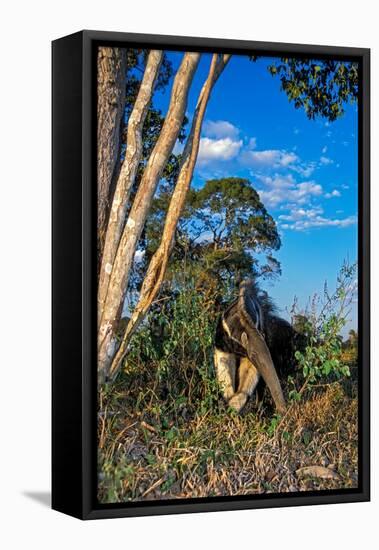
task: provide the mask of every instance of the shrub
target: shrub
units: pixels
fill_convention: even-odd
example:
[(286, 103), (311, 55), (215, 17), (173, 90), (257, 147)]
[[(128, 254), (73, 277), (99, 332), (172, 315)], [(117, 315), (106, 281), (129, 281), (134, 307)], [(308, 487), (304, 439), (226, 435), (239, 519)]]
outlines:
[[(344, 263), (338, 275), (335, 291), (331, 294), (325, 284), (324, 294), (321, 300), (315, 294), (311, 306), (311, 311), (304, 314), (298, 314), (295, 306), (292, 311), (295, 324), (300, 323), (307, 340), (307, 344), (303, 350), (296, 350), (295, 356), (305, 381), (305, 387), (321, 379), (327, 380), (338, 379), (351, 376), (349, 366), (344, 360), (343, 343), (341, 332), (347, 322), (351, 310), (350, 308), (356, 292), (356, 264), (351, 265)], [(299, 392), (294, 388), (290, 393), (290, 398), (299, 400)], [(289, 380), (293, 385), (293, 377)]]
[(192, 279), (183, 284), (176, 285), (172, 296), (162, 299), (150, 313), (140, 331), (133, 337), (124, 374), (130, 373), (134, 376), (148, 366), (147, 376), (154, 376), (155, 388), (161, 398), (180, 408), (189, 407), (197, 403), (197, 408), (203, 412), (218, 405), (218, 389), (213, 370), (213, 343), (217, 313), (214, 309), (214, 298), (198, 291)]

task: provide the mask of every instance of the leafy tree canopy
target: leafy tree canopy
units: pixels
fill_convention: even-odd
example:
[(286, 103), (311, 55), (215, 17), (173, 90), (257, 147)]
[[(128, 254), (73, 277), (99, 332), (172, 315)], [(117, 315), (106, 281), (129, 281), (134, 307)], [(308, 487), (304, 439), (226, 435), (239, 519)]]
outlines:
[(183, 218), (188, 221), (193, 232), (201, 230), (214, 249), (234, 247), (257, 250), (273, 249), (278, 250), (281, 245), (275, 222), (269, 214), (260, 200), (259, 196), (248, 180), (235, 177), (208, 180), (202, 189), (197, 190), (192, 189), (188, 196), (186, 207), (183, 214)]
[[(281, 243), (276, 224), (260, 200), (259, 195), (248, 180), (234, 177), (207, 181), (201, 189), (191, 189), (188, 195), (185, 208), (178, 228), (175, 249), (171, 259), (171, 270), (179, 269), (184, 259), (187, 268), (192, 265), (195, 276), (202, 278), (207, 277), (217, 281), (236, 280), (245, 276), (257, 276), (272, 277), (280, 274), (280, 263), (272, 256), (272, 252), (280, 248)], [(157, 248), (171, 193), (168, 189), (161, 192), (154, 201), (150, 218), (146, 230), (146, 261)], [(262, 266), (257, 257), (263, 254), (266, 262)]]
[(291, 58), (281, 58), (273, 62), (268, 68), (271, 74), (280, 78), (281, 88), (287, 95), (289, 100), (294, 103), (295, 108), (304, 108), (305, 112), (309, 119), (314, 119), (318, 116), (326, 117), (329, 121), (334, 121), (344, 113), (344, 105), (348, 102), (352, 103), (358, 100), (358, 64), (353, 62), (347, 62), (332, 60), (322, 60)]

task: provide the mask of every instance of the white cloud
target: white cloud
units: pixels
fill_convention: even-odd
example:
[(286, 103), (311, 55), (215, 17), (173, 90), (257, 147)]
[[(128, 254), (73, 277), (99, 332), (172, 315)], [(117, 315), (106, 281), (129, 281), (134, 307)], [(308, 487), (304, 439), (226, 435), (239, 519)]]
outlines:
[(284, 175), (276, 173), (274, 176), (256, 175), (257, 179), (264, 184), (269, 187), (276, 188), (286, 188), (293, 187), (296, 183), (294, 178), (292, 174), (288, 174)]
[(305, 162), (301, 160), (294, 150), (290, 151), (283, 149), (267, 149), (257, 150), (257, 141), (256, 137), (238, 139), (240, 132), (234, 125), (227, 121), (206, 121), (204, 128), (205, 137), (201, 139), (199, 155), (199, 164), (203, 165), (213, 160), (228, 160), (238, 155), (238, 161), (244, 166), (267, 173), (273, 170), (286, 171), (290, 170), (299, 174), (304, 178), (308, 179), (320, 163), (313, 161), (309, 162)]
[(137, 249), (134, 256), (134, 261), (136, 264), (141, 262), (143, 259), (145, 255), (145, 250)]
[(218, 139), (228, 137), (233, 138), (237, 138), (239, 134), (239, 129), (231, 123), (227, 121), (221, 120), (217, 121), (205, 120), (203, 127), (204, 134), (208, 137), (210, 137)]
[(235, 141), (228, 137), (220, 139), (213, 139), (206, 137), (200, 139), (200, 145), (198, 157), (198, 162), (203, 165), (209, 162), (216, 161), (223, 161), (232, 159), (238, 154), (242, 146), (242, 140)]
[(327, 146), (325, 145), (322, 149), (322, 153), (325, 154), (327, 151)]
[(328, 157), (324, 156), (321, 156), (320, 159), (320, 164), (323, 165), (328, 165), (333, 163), (334, 161)]
[(323, 209), (319, 206), (308, 209), (300, 208), (291, 209), (290, 214), (286, 215), (280, 215), (279, 218), (280, 220), (289, 221), (296, 221), (304, 219), (314, 219), (318, 216), (323, 213)]
[(287, 152), (289, 153), (281, 152), (283, 153), (280, 160), (280, 165), (283, 166), (287, 166), (298, 160), (298, 156), (295, 153), (291, 152)]
[(272, 150), (266, 150), (256, 151), (248, 150), (243, 152), (241, 156), (241, 160), (245, 165), (249, 165), (257, 167), (271, 167), (276, 168), (283, 167), (287, 167), (299, 159), (295, 153), (284, 150), (270, 149)]
[(325, 198), (329, 199), (335, 197), (340, 197), (341, 195), (341, 193), (337, 190), (335, 189), (331, 192), (329, 192), (325, 194)]
[(267, 207), (275, 207), (284, 202), (290, 202), (301, 205), (309, 202), (312, 197), (322, 195), (322, 186), (312, 181), (308, 181), (297, 184), (293, 184), (289, 186), (283, 185), (274, 186), (267, 191), (265, 190), (259, 190), (259, 194), (262, 201)]
[(302, 231), (313, 228), (330, 227), (335, 227), (344, 228), (356, 224), (357, 220), (356, 216), (350, 216), (346, 218), (340, 219), (333, 219), (324, 217), (320, 215), (316, 215), (309, 218), (299, 219), (293, 223), (289, 223), (281, 224), (281, 229), (289, 229), (297, 231)]
[(329, 227), (335, 227), (344, 228), (355, 224), (357, 220), (355, 216), (350, 216), (345, 218), (339, 219), (328, 218), (323, 216), (324, 212), (322, 207), (317, 206), (307, 209), (295, 207), (291, 209), (288, 215), (279, 215), (280, 228), (298, 231), (304, 231), (312, 228)]
[(296, 205), (302, 205), (308, 203), (312, 197), (318, 196), (322, 195), (323, 191), (322, 186), (313, 181), (305, 181), (298, 184), (291, 173), (284, 175), (276, 172), (273, 176), (263, 175), (254, 175), (266, 188), (258, 189), (261, 199), (267, 207), (277, 207), (282, 204), (292, 203)]
[(278, 170), (291, 170), (299, 174), (305, 178), (309, 178), (318, 165), (316, 161), (305, 162), (301, 160), (294, 150), (291, 151), (275, 149), (270, 149), (266, 150), (246, 150), (241, 153), (240, 158), (241, 162), (256, 169), (267, 170), (275, 169)]
[(300, 162), (293, 165), (290, 165), (289, 168), (295, 172), (300, 174), (301, 176), (305, 178), (309, 178), (317, 167), (317, 163), (313, 161), (309, 162)]

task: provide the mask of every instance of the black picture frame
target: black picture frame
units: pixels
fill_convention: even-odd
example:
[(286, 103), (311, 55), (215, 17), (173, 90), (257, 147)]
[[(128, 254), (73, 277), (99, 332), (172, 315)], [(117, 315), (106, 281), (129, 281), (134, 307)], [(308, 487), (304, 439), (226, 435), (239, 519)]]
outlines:
[[(370, 497), (370, 50), (358, 48), (274, 43), (219, 39), (136, 34), (85, 30), (52, 42), (52, 116), (53, 250), (52, 337), (52, 508), (81, 519), (112, 518), (116, 517), (247, 509), (367, 501)], [(96, 215), (96, 68), (94, 52), (97, 46), (106, 44), (129, 47), (141, 46), (163, 49), (215, 52), (219, 51), (243, 54), (249, 52), (276, 55), (348, 58), (358, 62), (360, 78), (359, 115), (359, 217), (358, 228), (359, 244), (358, 263), (359, 267), (358, 312), (359, 336), (359, 487), (355, 489), (241, 497), (231, 497), (101, 505), (96, 502), (97, 467), (96, 457)]]

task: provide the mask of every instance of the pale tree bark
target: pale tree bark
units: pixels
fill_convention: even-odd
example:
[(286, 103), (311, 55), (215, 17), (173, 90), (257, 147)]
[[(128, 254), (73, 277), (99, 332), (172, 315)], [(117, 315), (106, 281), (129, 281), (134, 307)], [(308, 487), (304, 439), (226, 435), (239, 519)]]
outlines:
[(103, 308), (113, 264), (124, 225), (128, 202), (142, 155), (142, 135), (143, 127), (152, 96), (154, 87), (162, 60), (163, 51), (151, 50), (148, 56), (144, 73), (134, 105), (128, 121), (127, 132), (127, 144), (125, 156), (117, 181), (109, 214), (99, 276), (98, 291), (98, 318), (100, 323), (103, 312)]
[(98, 199), (97, 204), (98, 209), (97, 220), (98, 250), (98, 257), (101, 257), (104, 241), (109, 210), (109, 198), (112, 180), (119, 155), (120, 139), (120, 126), (124, 112), (125, 100), (126, 66), (126, 50), (122, 48), (104, 47), (99, 47), (97, 61), (97, 88), (98, 92), (97, 109), (97, 178)]
[(115, 334), (122, 309), (127, 289), (134, 256), (157, 185), (179, 134), (183, 121), (187, 105), (189, 89), (200, 58), (200, 53), (185, 53), (182, 61), (174, 80), (168, 111), (158, 139), (148, 161), (131, 208), (122, 234), (113, 265), (109, 282), (98, 333), (98, 377), (100, 384), (107, 375), (117, 347), (117, 342)]
[(170, 255), (174, 245), (176, 228), (183, 210), (192, 179), (199, 149), (201, 129), (207, 105), (214, 85), (230, 58), (230, 55), (225, 55), (220, 58), (218, 54), (213, 54), (209, 73), (200, 93), (192, 122), (191, 129), (184, 149), (181, 167), (167, 213), (161, 241), (157, 250), (151, 259), (141, 290), (138, 302), (126, 327), (121, 343), (110, 368), (110, 377), (113, 378), (117, 373), (127, 352), (130, 339), (146, 315), (162, 284)]

